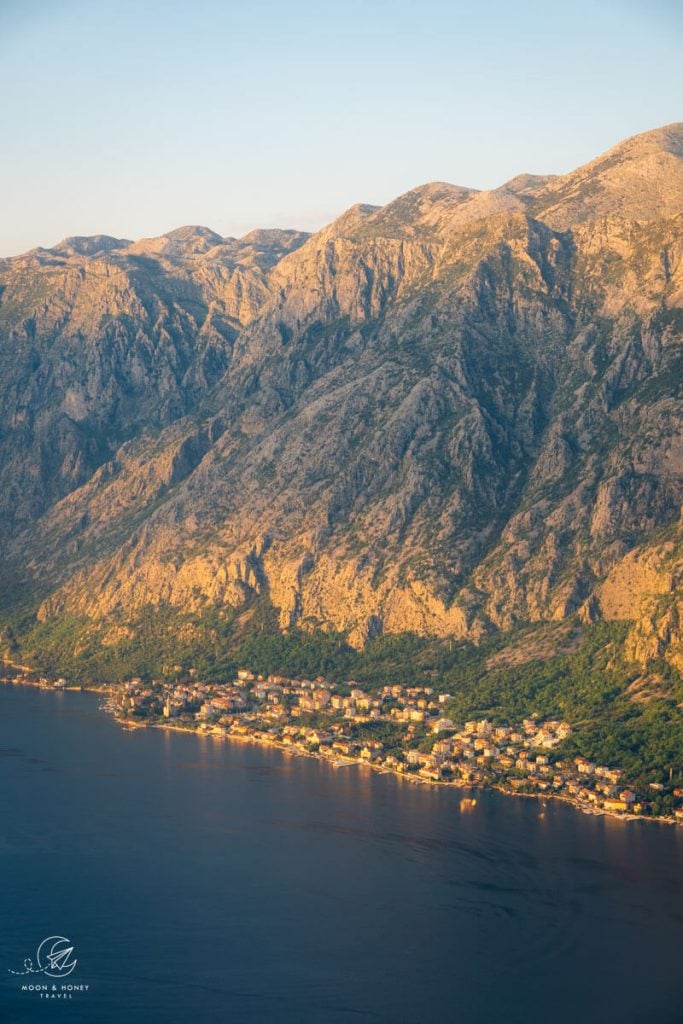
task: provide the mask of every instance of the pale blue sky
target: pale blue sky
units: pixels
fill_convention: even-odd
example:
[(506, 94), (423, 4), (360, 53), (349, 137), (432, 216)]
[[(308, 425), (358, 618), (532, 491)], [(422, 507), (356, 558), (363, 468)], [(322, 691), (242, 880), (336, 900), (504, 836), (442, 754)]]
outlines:
[(0, 191), (3, 198), (0, 255), (9, 255), (74, 234), (106, 233), (133, 238), (157, 234), (187, 223), (203, 223), (224, 234), (242, 234), (258, 225), (316, 229), (355, 202), (382, 203), (425, 181), (444, 180), (473, 187), (493, 187), (520, 172), (566, 172), (626, 136), (683, 118), (683, 5), (677, 0), (599, 0), (464, 3), (460, 0), (346, 0), (342, 3), (302, 0), (14, 0), (0, 0)]

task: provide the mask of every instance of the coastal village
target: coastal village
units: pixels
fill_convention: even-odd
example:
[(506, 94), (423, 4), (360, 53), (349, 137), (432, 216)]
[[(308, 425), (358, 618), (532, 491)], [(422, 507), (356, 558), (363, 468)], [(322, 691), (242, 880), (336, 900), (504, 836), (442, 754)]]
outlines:
[[(648, 799), (621, 784), (621, 769), (598, 765), (581, 757), (565, 760), (552, 754), (572, 732), (566, 721), (540, 721), (533, 716), (518, 723), (495, 725), (485, 719), (456, 724), (443, 713), (449, 694), (436, 695), (430, 687), (385, 686), (376, 694), (367, 693), (353, 681), (335, 687), (323, 678), (296, 680), (274, 674), (265, 678), (242, 668), (231, 686), (215, 686), (197, 681), (178, 685), (156, 684), (145, 686), (136, 678), (125, 684), (113, 703), (117, 714), (127, 720), (158, 718), (191, 724), (199, 731), (224, 736), (243, 737), (326, 758), (337, 765), (357, 761), (425, 782), (471, 786), (494, 785), (520, 793), (564, 796), (585, 809), (609, 813), (641, 815), (648, 812)], [(683, 789), (677, 818), (683, 823)], [(384, 730), (381, 724), (399, 726), (404, 729)]]
[[(578, 757), (562, 756), (562, 743), (571, 736), (571, 726), (563, 721), (542, 721), (533, 715), (520, 722), (501, 724), (484, 719), (455, 723), (444, 713), (450, 697), (423, 686), (388, 685), (370, 694), (352, 680), (336, 686), (322, 677), (311, 680), (272, 675), (264, 677), (242, 668), (230, 685), (216, 685), (200, 681), (192, 668), (182, 682), (130, 680), (108, 690), (103, 706), (126, 726), (156, 725), (260, 742), (301, 754), (323, 758), (338, 767), (359, 762), (382, 771), (397, 773), (415, 782), (475, 787), (492, 786), (515, 794), (563, 797), (585, 811), (622, 816), (638, 816), (650, 814), (649, 793), (635, 792), (622, 781), (623, 771)], [(674, 820), (683, 823), (683, 789), (673, 788)], [(67, 681), (41, 679), (39, 685), (58, 689), (68, 687)], [(665, 786), (656, 782), (648, 788), (659, 793)]]

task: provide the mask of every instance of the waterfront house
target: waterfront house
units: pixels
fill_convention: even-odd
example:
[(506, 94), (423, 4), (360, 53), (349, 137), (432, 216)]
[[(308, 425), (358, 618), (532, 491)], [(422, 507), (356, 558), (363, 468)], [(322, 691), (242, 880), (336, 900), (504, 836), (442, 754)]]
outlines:
[(613, 812), (624, 812), (629, 810), (629, 803), (615, 798), (606, 798), (603, 804), (604, 809)]

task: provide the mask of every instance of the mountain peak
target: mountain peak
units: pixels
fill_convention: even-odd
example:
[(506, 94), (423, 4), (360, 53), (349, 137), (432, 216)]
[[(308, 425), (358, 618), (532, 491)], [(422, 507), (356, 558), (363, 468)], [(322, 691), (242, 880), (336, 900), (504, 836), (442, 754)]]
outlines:
[(566, 175), (554, 179), (537, 194), (534, 213), (553, 227), (563, 230), (578, 224), (597, 220), (606, 216), (636, 221), (650, 221), (675, 216), (683, 209), (683, 123), (674, 123), (623, 140), (593, 160)]
[(132, 241), (101, 234), (90, 236), (71, 236), (64, 239), (52, 247), (52, 251), (68, 255), (81, 255), (90, 257), (102, 252), (107, 252), (124, 248), (130, 245)]
[(160, 236), (140, 239), (128, 247), (128, 253), (132, 255), (148, 255), (172, 258), (185, 258), (191, 256), (204, 254), (214, 247), (224, 242), (223, 237), (206, 227), (199, 225), (185, 225), (170, 231)]
[(520, 173), (495, 190), (498, 192), (505, 191), (524, 196), (533, 196), (542, 188), (549, 184), (559, 176), (551, 174), (542, 175), (527, 173)]
[[(650, 227), (646, 220), (678, 214), (683, 206), (681, 126), (671, 125), (627, 140), (578, 170), (558, 178), (521, 175), (490, 192), (434, 181), (410, 190), (382, 207), (358, 204), (307, 241), (301, 232), (254, 231), (237, 240), (191, 224), (129, 245), (104, 236), (64, 241), (69, 252), (94, 253), (92, 273), (81, 273), (88, 257), (46, 252), (0, 264), (0, 527), (0, 562), (27, 577), (27, 592), (45, 595), (41, 616), (134, 617), (146, 604), (199, 612), (206, 606), (249, 610), (257, 598), (271, 602), (283, 627), (317, 625), (360, 637), (402, 631), (478, 637), (489, 630), (575, 614), (621, 616), (633, 575), (625, 562), (619, 587), (607, 578), (631, 546), (679, 529), (683, 467), (676, 334), (681, 303), (680, 221)], [(123, 247), (106, 261), (96, 253), (113, 246)], [(614, 231), (593, 222), (615, 217)], [(7, 572), (6, 592), (20, 591)], [(642, 576), (648, 595), (654, 569)]]
[(185, 225), (166, 233), (161, 237), (184, 242), (191, 242), (197, 239), (202, 239), (209, 242), (214, 245), (219, 244), (223, 241), (222, 237), (212, 230), (202, 225)]
[(308, 237), (308, 233), (294, 229), (262, 228), (253, 230), (241, 237), (239, 241), (244, 244), (268, 247), (268, 246), (289, 247), (293, 245), (300, 239)]
[(664, 152), (677, 156), (683, 156), (683, 122), (674, 122), (669, 124), (632, 136), (616, 144), (592, 162), (596, 163), (616, 156), (624, 158), (635, 158), (657, 152)]

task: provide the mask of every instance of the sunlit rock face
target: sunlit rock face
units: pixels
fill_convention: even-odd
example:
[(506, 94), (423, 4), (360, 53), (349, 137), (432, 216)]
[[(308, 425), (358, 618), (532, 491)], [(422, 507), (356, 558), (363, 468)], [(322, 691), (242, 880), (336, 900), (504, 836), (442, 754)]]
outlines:
[(631, 619), (630, 656), (683, 661), (677, 599), (683, 462), (681, 411), (683, 296), (683, 126), (673, 125), (628, 140), (572, 174), (560, 177), (521, 176), (489, 193), (434, 182), (379, 208), (358, 205), (316, 235), (260, 230), (239, 240), (222, 238), (203, 227), (185, 227), (155, 239), (74, 238), (0, 263), (0, 511), (7, 577), (39, 593), (41, 618), (76, 612), (98, 620), (160, 603), (199, 611), (207, 605), (239, 606), (259, 593), (270, 598), (282, 625), (340, 629), (358, 645), (377, 633), (402, 631), (472, 637), (525, 622), (580, 616)]

